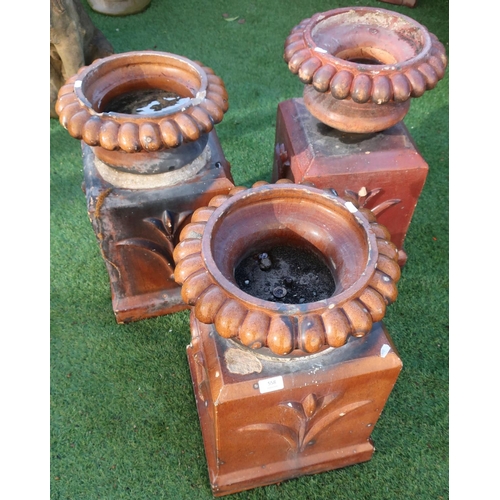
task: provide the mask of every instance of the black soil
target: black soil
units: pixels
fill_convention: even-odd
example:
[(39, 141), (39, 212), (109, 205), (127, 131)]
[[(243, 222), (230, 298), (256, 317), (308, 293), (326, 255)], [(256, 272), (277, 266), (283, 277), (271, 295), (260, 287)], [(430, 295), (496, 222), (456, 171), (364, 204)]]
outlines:
[(238, 265), (235, 271), (235, 279), (239, 288), (250, 295), (267, 301), (294, 304), (313, 302), (330, 297), (336, 289), (332, 274), (324, 262), (313, 252), (309, 250), (290, 246), (277, 246), (258, 254), (249, 256)]

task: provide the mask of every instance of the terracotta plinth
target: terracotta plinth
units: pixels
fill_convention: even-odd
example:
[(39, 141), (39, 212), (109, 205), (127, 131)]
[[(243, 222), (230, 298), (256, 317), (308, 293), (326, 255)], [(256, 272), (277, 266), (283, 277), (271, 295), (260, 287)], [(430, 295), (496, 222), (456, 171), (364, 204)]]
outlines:
[(296, 183), (313, 183), (317, 188), (334, 188), (341, 197), (350, 197), (354, 193), (364, 205), (375, 213), (379, 222), (387, 227), (391, 235), (391, 240), (399, 250), (399, 262), (402, 266), (406, 261), (404, 241), (419, 198), (425, 183), (429, 167), (419, 151), (405, 125), (401, 122), (384, 131), (368, 134), (355, 134), (338, 131), (324, 124), (310, 114), (301, 98), (285, 100), (278, 105), (276, 124), (275, 151), (273, 169), (273, 181), (285, 177)]
[(117, 54), (95, 61), (92, 65), (82, 68), (61, 88), (56, 108), (61, 123), (74, 138), (81, 139), (88, 213), (97, 237), (110, 279), (113, 310), (119, 324), (174, 312), (187, 307), (180, 296), (180, 288), (173, 279), (174, 268), (173, 253), (180, 231), (190, 219), (191, 213), (218, 194), (225, 194), (234, 186), (229, 165), (225, 158), (214, 128), (228, 108), (227, 93), (222, 81), (211, 69), (177, 55), (152, 51)]
[[(175, 265), (172, 255), (181, 230), (189, 221), (194, 210), (207, 204), (213, 196), (227, 193), (233, 186), (229, 165), (224, 156), (216, 134), (211, 131), (205, 149), (205, 154), (197, 159), (199, 166), (188, 177), (178, 182), (148, 188), (130, 189), (116, 185), (116, 179), (111, 183), (104, 180), (99, 168), (116, 173), (100, 161), (88, 145), (83, 144), (84, 187), (86, 195), (88, 213), (102, 252), (110, 280), (112, 306), (118, 324), (176, 312), (188, 308), (180, 294), (180, 287), (173, 278)], [(150, 176), (139, 176), (142, 183)]]
[[(203, 435), (212, 491), (217, 496), (369, 460), (373, 452), (370, 435), (401, 369), (401, 363), (381, 322), (388, 306), (396, 299), (400, 268), (397, 262), (397, 251), (386, 228), (378, 222), (371, 211), (358, 205), (357, 200), (345, 201), (331, 191), (292, 183), (284, 178), (275, 184), (257, 183), (251, 188), (235, 187), (226, 196), (219, 195), (194, 213), (191, 222), (181, 231), (180, 240), (174, 251), (176, 281), (182, 285), (181, 297), (192, 306), (191, 321), (192, 340), (187, 350)], [(335, 284), (330, 288), (321, 267), (312, 265), (321, 261)], [(284, 246), (291, 249), (290, 253), (276, 251)], [(253, 281), (263, 284), (253, 289)]]
[(265, 355), (254, 352), (218, 335), (213, 326), (200, 323), (191, 312), (192, 339), (187, 352), (204, 444), (210, 483), (214, 496), (221, 496), (305, 475), (328, 471), (371, 460), (374, 450), (374, 444), (370, 436), (402, 368), (402, 363), (382, 322), (374, 324), (371, 332), (363, 338), (353, 339), (340, 349), (330, 349), (317, 355), (294, 359)]

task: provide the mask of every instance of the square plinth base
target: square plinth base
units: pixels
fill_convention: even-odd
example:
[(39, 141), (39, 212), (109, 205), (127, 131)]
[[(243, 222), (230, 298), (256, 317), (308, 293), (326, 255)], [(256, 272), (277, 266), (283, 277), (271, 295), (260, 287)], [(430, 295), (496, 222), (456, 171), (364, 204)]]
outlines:
[(405, 237), (419, 197), (424, 186), (428, 171), (428, 165), (418, 151), (405, 125), (401, 122), (386, 130), (371, 134), (352, 134), (341, 132), (322, 123), (311, 115), (301, 98), (285, 100), (278, 105), (275, 141), (276, 145), (273, 169), (273, 182), (281, 178), (288, 178), (297, 183), (313, 183), (317, 188), (334, 189), (342, 198), (348, 190), (358, 194), (363, 187), (367, 190), (366, 206), (375, 212), (378, 222), (386, 226), (392, 236), (391, 241), (402, 251)]
[(336, 469), (370, 460), (374, 451), (370, 436), (403, 365), (382, 323), (376, 323), (370, 333), (363, 338), (353, 339), (343, 347), (304, 357), (284, 358), (265, 355), (219, 336), (213, 326), (198, 322), (192, 312), (191, 319), (192, 343), (186, 348), (203, 438), (211, 488), (214, 496), (221, 496), (301, 476)]
[(97, 160), (92, 149), (83, 143), (84, 184), (88, 213), (100, 246), (110, 279), (112, 306), (117, 322), (124, 323), (172, 313), (188, 307), (181, 298), (180, 287), (173, 279), (174, 262), (172, 255), (181, 230), (190, 220), (190, 216), (198, 208), (207, 205), (213, 196), (227, 193), (234, 186), (229, 164), (225, 159), (214, 129), (209, 133), (208, 146), (211, 154), (204, 167), (194, 176), (175, 185), (142, 189), (125, 189), (117, 187), (104, 180), (96, 166)]

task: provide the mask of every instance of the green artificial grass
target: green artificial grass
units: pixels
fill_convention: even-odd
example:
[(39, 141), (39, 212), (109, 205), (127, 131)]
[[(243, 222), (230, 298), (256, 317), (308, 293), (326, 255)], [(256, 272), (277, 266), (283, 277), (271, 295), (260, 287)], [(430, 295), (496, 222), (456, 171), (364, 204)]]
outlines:
[[(50, 119), (50, 392), (50, 498), (54, 500), (95, 500), (212, 499), (200, 429), (186, 356), (190, 336), (188, 311), (118, 326), (112, 311), (108, 275), (88, 216), (82, 187), (83, 168), (80, 144), (54, 119)], [(363, 464), (295, 479), (232, 495), (235, 499), (438, 500), (449, 498), (448, 421), (448, 367), (449, 351), (448, 328), (448, 158), (448, 71), (436, 88), (413, 100), (405, 122), (430, 170), (404, 244), (409, 257), (398, 286), (398, 300), (388, 308), (384, 322), (403, 361), (403, 369), (372, 435), (376, 448), (373, 459)], [(303, 85), (283, 61), (283, 43), (293, 27), (315, 13), (342, 6), (368, 5), (401, 12), (424, 24), (448, 49), (448, 0), (420, 0), (413, 9), (372, 0), (354, 1), (215, 0), (210, 2), (154, 0), (143, 13), (124, 17), (110, 17), (93, 12), (83, 0), (92, 20), (118, 52), (152, 49), (180, 54), (212, 68), (227, 86), (230, 108), (216, 130), (236, 184), (250, 186), (257, 180), (271, 180), (277, 103), (302, 95)], [(246, 22), (226, 21), (224, 13)]]

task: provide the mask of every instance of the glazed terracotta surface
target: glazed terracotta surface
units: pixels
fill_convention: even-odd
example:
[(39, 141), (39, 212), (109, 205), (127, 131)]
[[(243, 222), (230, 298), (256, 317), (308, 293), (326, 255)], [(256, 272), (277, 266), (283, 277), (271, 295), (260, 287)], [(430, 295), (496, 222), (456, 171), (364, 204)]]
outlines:
[(126, 323), (151, 317), (173, 313), (188, 307), (180, 295), (180, 287), (173, 279), (174, 266), (173, 251), (182, 229), (190, 220), (191, 215), (197, 208), (205, 206), (214, 196), (227, 193), (234, 187), (229, 164), (225, 158), (216, 134), (212, 129), (205, 147), (211, 153), (207, 156), (200, 155), (200, 168), (186, 173), (180, 179), (175, 175), (186, 167), (163, 174), (148, 175), (127, 173), (123, 174), (139, 179), (162, 176), (177, 179), (177, 182), (146, 188), (137, 187), (132, 189), (111, 183), (104, 178), (98, 167), (102, 165), (88, 145), (83, 144), (84, 180), (88, 214), (93, 227), (109, 274), (113, 312), (118, 323)]
[(321, 121), (339, 130), (358, 133), (373, 132), (383, 130), (402, 120), (408, 111), (411, 98), (417, 98), (433, 88), (443, 78), (447, 62), (444, 46), (423, 26), (405, 15), (383, 9), (364, 7), (347, 7), (316, 14), (293, 28), (285, 43), (284, 58), (291, 72), (297, 75), (305, 85), (303, 98), (310, 112)]
[(178, 241), (179, 233), (196, 209), (207, 204), (215, 195), (227, 193), (234, 185), (229, 166), (213, 126), (221, 121), (228, 106), (227, 92), (221, 79), (209, 68), (178, 55), (153, 51), (114, 54), (83, 67), (61, 88), (56, 108), (61, 124), (82, 144), (87, 210), (109, 273), (113, 309), (117, 322), (124, 323), (175, 312), (188, 307), (180, 296), (180, 287), (173, 279), (173, 250)]
[[(98, 60), (89, 66), (81, 68), (60, 90), (56, 109), (61, 123), (74, 138), (80, 139), (90, 146), (96, 147), (97, 157), (101, 153), (105, 162), (111, 156), (105, 152), (123, 152), (128, 153), (155, 152), (178, 147), (183, 143), (195, 141), (212, 130), (214, 125), (220, 122), (228, 108), (228, 96), (222, 80), (209, 68), (180, 56), (163, 52), (145, 51), (122, 53)], [(106, 108), (113, 99), (126, 93), (144, 91), (149, 89), (155, 89), (179, 96), (179, 102), (158, 111), (149, 111), (138, 113), (107, 112)]]
[(400, 266), (405, 265), (407, 258), (404, 243), (417, 203), (427, 177), (429, 166), (420, 153), (403, 121), (388, 129), (373, 134), (358, 134), (342, 132), (323, 124), (308, 111), (301, 97), (279, 102), (276, 120), (275, 153), (273, 172), (273, 181), (282, 178), (287, 178), (298, 184), (311, 183), (321, 189), (335, 189), (343, 199), (350, 193), (359, 194), (359, 203), (373, 211), (379, 223), (385, 226), (391, 235), (391, 240), (398, 249)]
[[(339, 347), (345, 344), (350, 336), (361, 337), (369, 332), (373, 324), (384, 317), (386, 306), (397, 298), (396, 284), (400, 276), (397, 248), (390, 241), (390, 235), (385, 227), (377, 223), (374, 215), (367, 209), (357, 208), (353, 202), (347, 202), (329, 192), (283, 180), (273, 185), (261, 182), (248, 189), (241, 187), (234, 188), (226, 195), (213, 198), (207, 207), (200, 208), (193, 214), (191, 222), (181, 231), (179, 243), (173, 252), (176, 266), (174, 275), (176, 282), (182, 285), (182, 296), (186, 303), (193, 306), (197, 319), (203, 323), (213, 323), (218, 333), (225, 338), (235, 338), (245, 345), (255, 349), (266, 347), (278, 355), (314, 353), (328, 347)], [(300, 304), (275, 303), (247, 294), (235, 284), (234, 269), (245, 257), (284, 242), (302, 248), (309, 248), (321, 256), (331, 270), (337, 288), (331, 297), (319, 301)]]
[(188, 358), (206, 454), (210, 483), (214, 496), (222, 496), (304, 475), (340, 468), (370, 460), (375, 450), (371, 435), (402, 368), (402, 362), (382, 322), (374, 324), (369, 334), (361, 338), (352, 338), (340, 349), (328, 349), (314, 355), (290, 358), (262, 354), (217, 335), (214, 326), (201, 323), (191, 311), (191, 342), (187, 348)]

